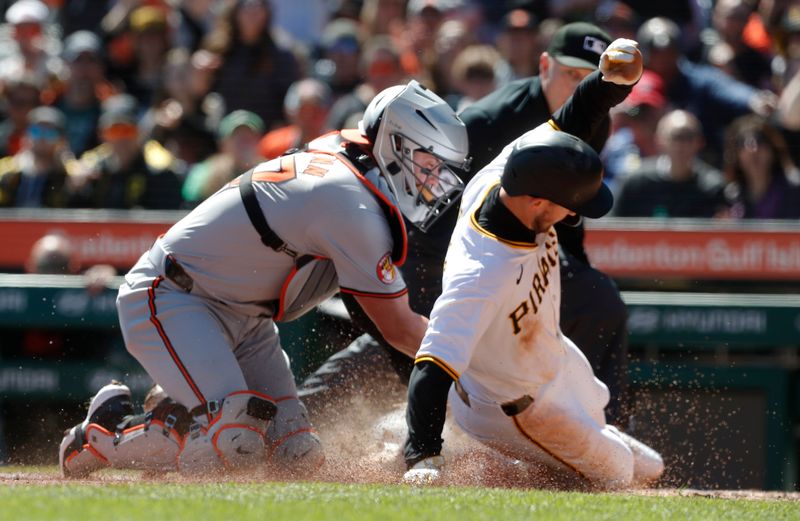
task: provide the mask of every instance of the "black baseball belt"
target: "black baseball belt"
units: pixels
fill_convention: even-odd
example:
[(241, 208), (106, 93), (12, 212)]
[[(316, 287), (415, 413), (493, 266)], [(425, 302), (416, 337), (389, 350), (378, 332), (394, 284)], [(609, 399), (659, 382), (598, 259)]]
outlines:
[[(535, 400), (530, 395), (526, 394), (520, 398), (500, 404), (500, 407), (507, 416), (515, 416), (526, 410)], [(465, 391), (459, 380), (456, 380), (454, 385), (456, 393), (467, 406), (470, 407), (470, 401), (468, 393)]]
[(150, 261), (156, 268), (160, 269), (164, 276), (175, 284), (187, 293), (191, 292), (194, 286), (194, 281), (178, 262), (173, 255), (164, 250), (157, 240), (150, 249), (148, 253), (148, 257)]

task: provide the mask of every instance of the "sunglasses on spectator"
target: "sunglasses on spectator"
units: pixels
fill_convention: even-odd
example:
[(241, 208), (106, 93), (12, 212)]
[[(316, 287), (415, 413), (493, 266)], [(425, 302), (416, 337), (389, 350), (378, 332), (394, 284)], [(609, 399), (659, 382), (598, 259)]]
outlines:
[(52, 142), (61, 138), (63, 134), (57, 129), (52, 127), (36, 124), (28, 126), (27, 134), (30, 139), (37, 141), (43, 141)]
[(101, 134), (104, 141), (116, 141), (130, 139), (136, 139), (138, 136), (138, 126), (131, 124), (115, 124), (103, 130)]

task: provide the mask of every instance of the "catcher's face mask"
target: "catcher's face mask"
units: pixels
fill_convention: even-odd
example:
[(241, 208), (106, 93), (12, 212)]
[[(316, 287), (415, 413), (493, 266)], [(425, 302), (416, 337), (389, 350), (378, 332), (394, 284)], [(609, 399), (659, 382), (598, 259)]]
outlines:
[(373, 152), (390, 189), (394, 195), (399, 209), (408, 221), (425, 232), (446, 210), (456, 202), (463, 188), (463, 183), (456, 174), (458, 169), (467, 170), (469, 166), (466, 127), (446, 102), (434, 93), (412, 80), (408, 85), (392, 87), (379, 94), (367, 108), (359, 126), (363, 134), (373, 142)]

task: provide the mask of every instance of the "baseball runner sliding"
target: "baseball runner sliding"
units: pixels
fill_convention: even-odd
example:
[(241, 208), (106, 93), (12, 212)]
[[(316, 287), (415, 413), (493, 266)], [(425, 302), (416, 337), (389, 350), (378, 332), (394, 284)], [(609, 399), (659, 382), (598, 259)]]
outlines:
[[(448, 403), (457, 424), (473, 438), (513, 458), (543, 463), (607, 489), (651, 482), (663, 473), (663, 461), (657, 452), (606, 422), (604, 409), (609, 399), (608, 387), (595, 377), (585, 355), (559, 328), (560, 288), (558, 238), (553, 226), (571, 216), (602, 217), (612, 208), (613, 196), (602, 180), (602, 164), (596, 152), (582, 140), (561, 130), (557, 122), (567, 119), (563, 110), (552, 120), (517, 138), (471, 180), (464, 192), (458, 219), (445, 260), (443, 292), (437, 300), (410, 379), (407, 412), (408, 437), (405, 446), (406, 482), (414, 484), (435, 483), (445, 469), (441, 436)], [(604, 52), (600, 68), (605, 80), (625, 85), (635, 83), (641, 75), (641, 57), (634, 41), (617, 40)], [(586, 128), (572, 131), (577, 134), (590, 132)], [(565, 111), (575, 110), (568, 102)]]

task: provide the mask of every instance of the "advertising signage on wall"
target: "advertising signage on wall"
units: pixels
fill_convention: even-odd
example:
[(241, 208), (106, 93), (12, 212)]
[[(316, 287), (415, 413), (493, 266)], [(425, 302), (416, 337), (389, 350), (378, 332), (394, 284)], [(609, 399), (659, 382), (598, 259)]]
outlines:
[[(586, 248), (593, 265), (615, 277), (774, 280), (800, 280), (800, 222), (771, 221), (657, 220), (603, 219), (599, 221), (587, 220)], [(28, 211), (0, 210), (0, 235), (5, 240), (0, 252), (0, 270), (20, 270), (35, 241), (47, 233), (60, 232), (72, 240), (75, 253), (83, 267), (105, 262), (123, 270), (130, 267), (157, 237), (183, 216), (186, 212), (118, 211)]]
[(736, 227), (712, 221), (691, 224), (662, 222), (661, 226), (651, 223), (637, 225), (618, 220), (590, 225), (586, 235), (586, 248), (593, 265), (599, 269), (617, 277), (639, 277), (764, 280), (800, 280), (800, 224), (748, 226), (738, 223)]

